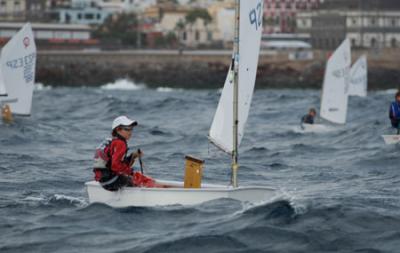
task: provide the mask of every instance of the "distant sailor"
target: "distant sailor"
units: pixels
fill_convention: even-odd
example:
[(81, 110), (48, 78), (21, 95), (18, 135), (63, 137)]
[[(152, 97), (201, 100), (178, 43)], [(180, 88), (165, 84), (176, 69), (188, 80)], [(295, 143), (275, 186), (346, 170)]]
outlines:
[(308, 114), (304, 115), (301, 120), (302, 122), (302, 124), (314, 124), (314, 119), (316, 115), (316, 110), (314, 108), (310, 108)]
[(392, 127), (398, 129), (400, 128), (399, 124), (400, 122), (400, 91), (398, 91), (395, 96), (395, 101), (391, 103), (389, 110), (389, 119), (390, 117)]
[(116, 191), (125, 186), (135, 186), (134, 175), (131, 168), (135, 161), (135, 159), (142, 156), (142, 152), (134, 152), (127, 156), (128, 150), (127, 141), (131, 138), (133, 129), (133, 127), (137, 125), (137, 121), (129, 119), (125, 116), (120, 116), (115, 119), (112, 124), (112, 138), (107, 140), (96, 149), (94, 169), (95, 176), (95, 180), (99, 182), (107, 190)]
[(4, 122), (9, 123), (13, 122), (13, 118), (10, 107), (8, 104), (2, 105), (1, 106), (1, 102), (0, 105), (2, 118)]

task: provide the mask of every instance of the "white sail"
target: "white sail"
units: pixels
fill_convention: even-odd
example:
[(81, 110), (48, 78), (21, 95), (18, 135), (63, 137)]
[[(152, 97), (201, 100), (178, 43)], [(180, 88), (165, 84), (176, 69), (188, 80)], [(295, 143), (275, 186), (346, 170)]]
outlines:
[[(8, 96), (7, 95), (7, 94), (4, 81), (3, 78), (1, 68), (0, 70), (0, 97)], [(1, 99), (0, 101), (1, 103)]]
[(367, 58), (364, 54), (355, 62), (351, 68), (350, 73), (349, 93), (347, 94), (350, 96), (355, 96), (366, 97), (367, 95)]
[[(247, 120), (251, 102), (255, 83), (261, 39), (262, 26), (263, 0), (246, 0), (240, 2), (240, 20), (239, 29), (240, 33), (239, 40), (239, 56), (235, 57), (238, 68), (238, 109), (238, 146), (243, 136), (244, 128)], [(233, 151), (233, 75), (234, 76), (232, 68), (230, 68), (224, 86), (218, 106), (210, 129), (209, 136), (210, 141), (223, 150), (230, 153)]]
[(351, 61), (351, 52), (349, 40), (345, 39), (343, 42), (332, 55), (328, 61), (325, 72), (322, 94), (321, 103), (320, 116), (325, 119), (333, 123), (342, 124), (346, 123), (348, 99), (349, 74)]
[(35, 77), (36, 59), (36, 47), (31, 26), (28, 22), (2, 49), (0, 63), (1, 61), (1, 69), (8, 96), (8, 97), (17, 99), (17, 101), (9, 104), (13, 113), (23, 115), (30, 115), (32, 102), (32, 97)]

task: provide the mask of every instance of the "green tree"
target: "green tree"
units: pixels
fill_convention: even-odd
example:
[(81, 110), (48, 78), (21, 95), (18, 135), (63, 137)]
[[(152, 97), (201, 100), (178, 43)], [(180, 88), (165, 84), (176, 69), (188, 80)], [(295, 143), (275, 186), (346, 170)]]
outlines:
[(118, 15), (111, 15), (105, 20), (103, 24), (98, 27), (93, 33), (93, 37), (95, 38), (109, 40), (117, 40), (124, 45), (135, 45), (136, 41), (138, 29), (138, 21), (137, 16), (133, 13), (123, 13)]
[(189, 11), (185, 18), (186, 19), (186, 23), (190, 24), (194, 24), (195, 23), (197, 19), (201, 19), (204, 21), (206, 25), (209, 24), (212, 20), (212, 18), (206, 9), (196, 9)]

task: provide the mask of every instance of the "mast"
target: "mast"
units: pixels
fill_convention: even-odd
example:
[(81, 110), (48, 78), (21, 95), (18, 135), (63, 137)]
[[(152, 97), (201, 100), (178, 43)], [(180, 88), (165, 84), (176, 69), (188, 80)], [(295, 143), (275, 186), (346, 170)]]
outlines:
[(232, 164), (232, 170), (231, 183), (234, 188), (238, 187), (237, 176), (237, 172), (239, 167), (238, 162), (238, 125), (239, 121), (238, 112), (238, 90), (239, 80), (238, 76), (239, 64), (239, 41), (240, 27), (239, 29), (240, 23), (240, 0), (236, 0), (235, 7), (235, 25), (234, 48), (234, 79), (233, 102), (233, 141)]

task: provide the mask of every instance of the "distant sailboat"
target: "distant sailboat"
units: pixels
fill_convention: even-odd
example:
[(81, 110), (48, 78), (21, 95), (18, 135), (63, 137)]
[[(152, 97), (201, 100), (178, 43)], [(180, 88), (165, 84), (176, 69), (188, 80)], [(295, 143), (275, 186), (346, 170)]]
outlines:
[(271, 188), (251, 186), (238, 186), (236, 173), (238, 168), (238, 148), (242, 138), (250, 107), (255, 82), (261, 37), (262, 27), (263, 0), (236, 0), (236, 8), (234, 50), (231, 64), (209, 135), (209, 139), (220, 149), (232, 154), (232, 178), (230, 186), (204, 184), (199, 188), (183, 188), (183, 182), (163, 181), (156, 179), (156, 183), (169, 186), (166, 188), (127, 187), (117, 192), (110, 192), (103, 189), (98, 182), (92, 181), (86, 183), (90, 203), (99, 202), (114, 206), (150, 206), (179, 204), (184, 205), (191, 205), (221, 198), (230, 198), (251, 203), (265, 202), (274, 200), (278, 195), (279, 191)]
[(18, 115), (29, 116), (31, 112), (32, 100), (35, 76), (36, 62), (36, 47), (31, 26), (28, 22), (22, 28), (3, 48), (1, 52), (0, 63), (0, 84), (0, 93), (8, 95), (4, 98), (0, 98), (0, 103), (9, 105), (12, 113)]
[(368, 81), (367, 76), (368, 72), (367, 63), (367, 59), (366, 55), (363, 55), (355, 62), (351, 68), (350, 73), (350, 77), (349, 90), (348, 95), (351, 96), (355, 96), (366, 97), (367, 95), (367, 85)]
[[(351, 54), (350, 43), (348, 39), (345, 39), (328, 60), (326, 66), (322, 92), (320, 112), (320, 117), (325, 120), (335, 124), (345, 124), (347, 115), (349, 76), (351, 60)], [(323, 131), (326, 127), (320, 124), (301, 124), (305, 131)]]

